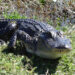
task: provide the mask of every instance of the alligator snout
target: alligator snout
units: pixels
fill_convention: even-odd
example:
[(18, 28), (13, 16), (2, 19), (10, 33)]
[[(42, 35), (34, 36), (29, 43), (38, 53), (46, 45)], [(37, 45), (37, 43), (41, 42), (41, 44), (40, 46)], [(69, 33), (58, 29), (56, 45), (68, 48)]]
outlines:
[(67, 46), (62, 47), (64, 46), (55, 47), (58, 49), (64, 49), (71, 50), (72, 48), (70, 46), (66, 45)]
[(67, 53), (71, 51), (73, 49), (69, 46), (67, 45), (63, 47), (62, 46), (58, 47), (57, 46), (55, 52), (60, 53)]

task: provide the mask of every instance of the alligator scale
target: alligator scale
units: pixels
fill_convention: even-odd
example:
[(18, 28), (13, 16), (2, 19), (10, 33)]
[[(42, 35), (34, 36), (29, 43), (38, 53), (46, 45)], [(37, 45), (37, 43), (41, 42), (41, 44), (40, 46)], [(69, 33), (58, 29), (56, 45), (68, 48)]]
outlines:
[(26, 49), (26, 51), (37, 55), (41, 57), (47, 58), (51, 58), (53, 59), (61, 57), (62, 55), (71, 51), (71, 44), (69, 39), (64, 36), (61, 32), (62, 31), (59, 31), (55, 29), (51, 26), (48, 24), (41, 22), (31, 19), (0, 19), (0, 43), (1, 45), (5, 43), (4, 42), (10, 41), (9, 42), (8, 46), (10, 47), (14, 47), (16, 43), (17, 40), (19, 40), (23, 42), (24, 42)]

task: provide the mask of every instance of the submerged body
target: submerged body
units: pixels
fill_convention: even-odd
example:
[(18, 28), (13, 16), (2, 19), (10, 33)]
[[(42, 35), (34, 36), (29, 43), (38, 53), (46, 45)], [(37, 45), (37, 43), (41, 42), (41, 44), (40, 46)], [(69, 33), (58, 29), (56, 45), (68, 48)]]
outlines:
[[(31, 19), (14, 19), (14, 20), (7, 20), (8, 24), (7, 25), (5, 24), (7, 26), (7, 28), (5, 27), (7, 30), (5, 31), (5, 33), (7, 35), (6, 33), (7, 33), (7, 31), (8, 29), (7, 28), (9, 28), (9, 34), (10, 34), (10, 32), (12, 32), (12, 34), (10, 35), (9, 39), (10, 41), (8, 46), (13, 47), (16, 44), (16, 40), (20, 40), (23, 41), (25, 43), (26, 51), (30, 52), (29, 52), (37, 55), (41, 57), (44, 57), (44, 58), (52, 58), (53, 59), (61, 57), (62, 55), (71, 51), (71, 43), (70, 43), (70, 40), (65, 37), (65, 36), (63, 36), (63, 34), (59, 31), (53, 28), (52, 26), (50, 26), (50, 25), (42, 22), (36, 21)], [(0, 39), (2, 39), (2, 35), (4, 35), (4, 33), (0, 34)], [(0, 28), (2, 24), (1, 22), (3, 22), (4, 23), (5, 21), (0, 21)], [(1, 29), (1, 31), (4, 31)], [(8, 37), (9, 35), (7, 36)], [(10, 24), (8, 25), (8, 24)], [(13, 31), (13, 32), (12, 31)], [(4, 40), (4, 39), (3, 40)]]

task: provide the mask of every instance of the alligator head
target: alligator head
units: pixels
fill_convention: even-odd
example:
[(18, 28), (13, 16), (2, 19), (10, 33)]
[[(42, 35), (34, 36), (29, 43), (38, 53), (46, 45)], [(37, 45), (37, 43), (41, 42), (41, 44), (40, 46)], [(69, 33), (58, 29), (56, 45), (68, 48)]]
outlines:
[(63, 36), (63, 34), (59, 31), (55, 31), (57, 30), (53, 31), (55, 30), (48, 32), (46, 32), (42, 33), (39, 38), (38, 43), (38, 49), (36, 53), (36, 54), (45, 58), (57, 58), (62, 56), (62, 55), (67, 53), (71, 51), (71, 43), (69, 39), (67, 38), (65, 37), (67, 36)]

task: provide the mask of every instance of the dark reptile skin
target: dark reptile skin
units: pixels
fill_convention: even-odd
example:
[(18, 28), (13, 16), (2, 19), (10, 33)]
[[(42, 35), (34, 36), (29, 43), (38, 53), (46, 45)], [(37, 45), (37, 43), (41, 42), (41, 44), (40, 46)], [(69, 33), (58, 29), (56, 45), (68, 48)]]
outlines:
[[(17, 39), (14, 37), (16, 37), (21, 40), (25, 42), (28, 42), (32, 43), (29, 41), (34, 40), (33, 38), (39, 39), (40, 38), (45, 42), (43, 43), (45, 46), (49, 46), (51, 48), (49, 49), (54, 48), (59, 48), (57, 49), (61, 48), (65, 48), (66, 50), (66, 45), (68, 45), (68, 48), (71, 48), (70, 40), (64, 37), (62, 39), (62, 34), (57, 30), (50, 25), (46, 23), (38, 21), (31, 19), (0, 19), (0, 39), (6, 41), (10, 40), (11, 37), (11, 41), (9, 42), (13, 43), (17, 41), (13, 41)], [(15, 26), (12, 25), (16, 24), (15, 25)], [(46, 41), (47, 43), (48, 44), (45, 43)], [(38, 43), (38, 40), (37, 41)]]

